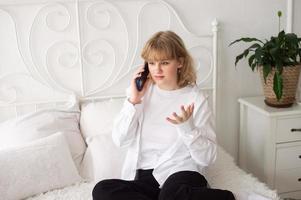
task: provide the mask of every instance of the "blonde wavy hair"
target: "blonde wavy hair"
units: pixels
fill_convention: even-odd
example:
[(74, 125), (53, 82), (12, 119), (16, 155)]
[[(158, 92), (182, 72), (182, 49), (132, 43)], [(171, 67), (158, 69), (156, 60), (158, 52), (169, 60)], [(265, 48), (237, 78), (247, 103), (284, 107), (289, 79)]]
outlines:
[(164, 60), (175, 59), (182, 63), (182, 67), (178, 71), (178, 75), (177, 82), (179, 87), (184, 87), (188, 85), (196, 85), (196, 72), (194, 66), (193, 60), (191, 56), (185, 46), (183, 41), (177, 34), (172, 31), (161, 31), (154, 34), (146, 43), (141, 53), (141, 57), (146, 61), (151, 61), (149, 60), (155, 61)]

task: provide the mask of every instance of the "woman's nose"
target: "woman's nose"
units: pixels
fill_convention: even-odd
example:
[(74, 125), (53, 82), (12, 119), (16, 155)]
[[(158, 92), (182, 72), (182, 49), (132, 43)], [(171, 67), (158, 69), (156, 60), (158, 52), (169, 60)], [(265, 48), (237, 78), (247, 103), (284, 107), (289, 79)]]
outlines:
[(160, 64), (155, 64), (155, 68), (154, 68), (156, 72), (160, 71), (158, 72), (162, 71), (161, 66)]

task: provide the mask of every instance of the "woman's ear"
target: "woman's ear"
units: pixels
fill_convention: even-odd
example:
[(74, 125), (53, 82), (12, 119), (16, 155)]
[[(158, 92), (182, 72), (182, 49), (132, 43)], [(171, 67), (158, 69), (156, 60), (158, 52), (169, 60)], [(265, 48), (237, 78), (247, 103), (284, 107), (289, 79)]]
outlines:
[(184, 57), (179, 57), (178, 61), (179, 63), (179, 64), (178, 68), (182, 68), (184, 63)]

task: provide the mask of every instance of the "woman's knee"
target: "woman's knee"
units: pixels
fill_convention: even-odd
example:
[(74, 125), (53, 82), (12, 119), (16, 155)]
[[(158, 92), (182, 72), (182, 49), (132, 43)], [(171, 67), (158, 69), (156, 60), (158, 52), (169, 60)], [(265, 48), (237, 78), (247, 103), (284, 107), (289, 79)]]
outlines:
[(110, 195), (111, 191), (118, 182), (120, 180), (114, 179), (110, 179), (106, 180), (103, 180), (97, 183), (94, 187), (92, 192), (93, 200), (101, 199), (102, 200), (109, 200)]
[(179, 171), (181, 172), (177, 172), (169, 176), (163, 185), (162, 189), (173, 188), (174, 191), (175, 187), (179, 187), (183, 185), (187, 185), (193, 187), (207, 187), (208, 184), (207, 181), (204, 176), (198, 173), (199, 172), (189, 171)]
[(224, 190), (226, 198), (224, 199), (229, 200), (236, 200), (235, 196), (231, 191), (225, 190)]
[(197, 172), (191, 171), (181, 171), (173, 174), (167, 178), (161, 189), (159, 200), (174, 199), (180, 199), (185, 196), (189, 195), (191, 186), (192, 187), (207, 187), (207, 183), (206, 179), (202, 175)]

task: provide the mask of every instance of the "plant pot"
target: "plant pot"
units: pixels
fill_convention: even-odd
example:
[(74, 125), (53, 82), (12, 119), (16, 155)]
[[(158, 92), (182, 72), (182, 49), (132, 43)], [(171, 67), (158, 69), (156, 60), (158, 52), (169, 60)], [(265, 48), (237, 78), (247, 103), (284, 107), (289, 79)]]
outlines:
[(283, 67), (282, 78), (283, 76), (283, 90), (281, 99), (278, 101), (276, 96), (273, 90), (273, 80), (275, 72), (275, 68), (273, 67), (266, 79), (266, 83), (264, 82), (263, 73), (263, 68), (259, 66), (259, 69), (261, 80), (263, 87), (265, 99), (265, 103), (269, 106), (274, 107), (283, 108), (292, 106), (296, 99), (295, 98), (298, 85), (298, 81), (300, 72), (301, 65), (295, 65), (297, 66), (293, 66)]

